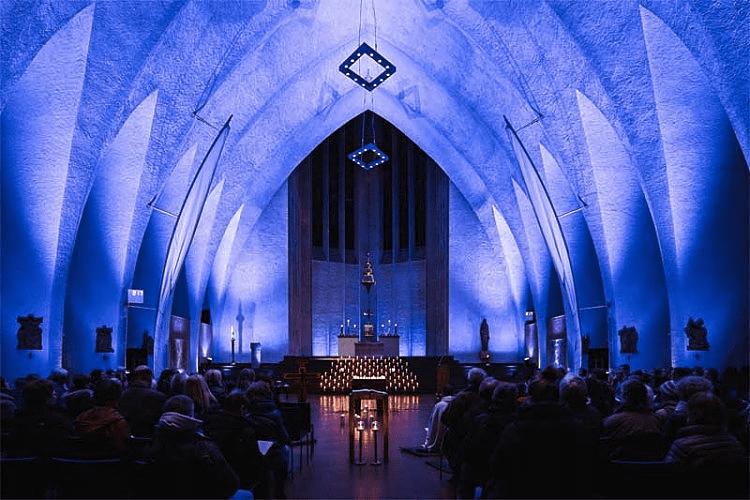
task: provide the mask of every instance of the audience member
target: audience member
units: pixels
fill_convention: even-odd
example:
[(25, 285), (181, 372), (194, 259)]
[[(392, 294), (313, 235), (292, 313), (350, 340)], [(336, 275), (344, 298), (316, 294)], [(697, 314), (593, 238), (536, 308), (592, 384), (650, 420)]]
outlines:
[(203, 375), (199, 374), (191, 374), (187, 379), (185, 383), (184, 394), (191, 398), (194, 402), (195, 414), (196, 418), (203, 419), (207, 413), (217, 408), (219, 404), (217, 400), (211, 392)]
[(694, 466), (713, 463), (726, 464), (745, 462), (746, 452), (738, 440), (726, 430), (725, 407), (717, 396), (709, 392), (699, 392), (690, 397), (687, 403), (687, 424), (679, 430), (677, 439), (671, 444), (665, 460), (671, 462)]
[(461, 496), (466, 497), (472, 495), (477, 486), (486, 489), (489, 482), (493, 476), (491, 465), (492, 454), (498, 443), (501, 435), (507, 425), (516, 418), (518, 392), (517, 385), (509, 382), (498, 381), (494, 386), (490, 402), (486, 410), (476, 415), (470, 425), (466, 440), (464, 444), (464, 462), (461, 477), (464, 484)]
[(174, 376), (178, 370), (174, 368), (166, 368), (162, 370), (156, 383), (155, 389), (168, 397), (174, 395), (171, 391), (171, 382)]
[(172, 377), (170, 381), (170, 395), (185, 394), (185, 386), (188, 378), (188, 374), (182, 370), (177, 370)]
[(70, 391), (62, 395), (63, 405), (66, 413), (70, 418), (74, 419), (83, 412), (94, 407), (94, 394), (90, 384), (90, 376), (86, 374), (75, 374), (73, 377), (73, 385)]
[(679, 394), (677, 388), (677, 384), (671, 380), (667, 380), (660, 385), (659, 387), (655, 404), (656, 405), (656, 409), (654, 413), (663, 431), (666, 422), (674, 411), (679, 400)]
[(447, 427), (444, 423), (441, 422), (441, 417), (450, 402), (454, 399), (453, 388), (450, 386), (445, 386), (443, 393), (439, 400), (434, 406), (429, 419), (424, 447), (427, 452), (439, 452), (442, 448)]
[(719, 397), (709, 392), (698, 392), (690, 397), (687, 403), (687, 423), (678, 432), (677, 437), (670, 447), (665, 460), (686, 467), (686, 485), (685, 496), (691, 498), (748, 498), (748, 474), (747, 451), (737, 439), (726, 430), (725, 408)]
[(155, 427), (154, 442), (146, 451), (154, 461), (151, 471), (154, 498), (195, 499), (212, 499), (229, 498), (239, 489), (239, 478), (223, 455), (218, 445), (200, 432), (201, 420), (194, 418), (194, 401), (185, 395), (176, 395), (169, 398), (164, 405), (164, 411)]
[(66, 438), (72, 433), (74, 428), (72, 420), (65, 416), (56, 403), (57, 395), (53, 383), (49, 380), (37, 378), (25, 384), (23, 389), (24, 397), (24, 404), (17, 412), (14, 421), (15, 426), (13, 439), (7, 443), (3, 443), (4, 452), (14, 453), (20, 451), (33, 455), (48, 457), (57, 452), (62, 446)]
[(128, 440), (131, 434), (130, 426), (117, 408), (122, 391), (122, 385), (118, 379), (104, 379), (94, 389), (94, 407), (81, 413), (75, 420), (76, 433), (82, 440), (81, 447), (73, 451), (82, 452), (88, 458), (95, 457), (122, 456), (128, 451)]
[(290, 460), (290, 438), (283, 417), (274, 400), (274, 396), (268, 383), (264, 381), (258, 381), (250, 384), (247, 391), (248, 400), (246, 417), (252, 424), (259, 440), (273, 443), (265, 456), (265, 462), (271, 475), (270, 481), (266, 484), (261, 484), (256, 490), (258, 498), (285, 498), (284, 487)]
[(559, 387), (560, 397), (560, 401), (566, 411), (580, 422), (594, 441), (598, 441), (602, 428), (602, 423), (603, 419), (601, 413), (594, 406), (589, 404), (587, 398), (588, 386), (583, 378), (576, 376), (567, 376), (562, 379)]
[(663, 459), (665, 450), (664, 442), (659, 423), (648, 402), (648, 394), (645, 386), (641, 380), (635, 377), (629, 379), (622, 384), (622, 403), (613, 415), (606, 418), (603, 423), (603, 435), (609, 440), (608, 449), (608, 455), (611, 460), (638, 460), (647, 461)]
[(462, 460), (463, 444), (467, 431), (464, 418), (469, 409), (479, 401), (479, 386), (486, 376), (486, 372), (482, 368), (470, 368), (467, 374), (467, 384), (448, 405), (441, 417), (441, 422), (446, 425), (447, 429), (444, 444), (444, 448), (450, 466), (456, 476), (460, 475)]
[(216, 400), (221, 403), (227, 394), (227, 391), (223, 381), (222, 372), (216, 369), (211, 369), (205, 372), (205, 378), (209, 389)]
[(516, 420), (506, 426), (492, 455), (491, 461), (495, 476), (485, 495), (489, 498), (584, 498), (589, 496), (591, 485), (579, 472), (593, 469), (597, 459), (596, 447), (586, 438), (586, 432), (582, 424), (567, 413), (559, 402), (559, 392), (555, 373), (543, 372), (529, 386), (530, 399), (519, 407)]
[(152, 388), (153, 378), (153, 373), (148, 366), (142, 365), (134, 368), (128, 388), (123, 391), (119, 401), (119, 410), (128, 423), (134, 436), (143, 437), (153, 436), (154, 426), (158, 421), (162, 413), (162, 408), (166, 399), (166, 395)]
[(248, 490), (267, 490), (270, 479), (263, 455), (259, 451), (257, 434), (252, 421), (244, 416), (249, 401), (244, 394), (234, 393), (225, 398), (221, 409), (210, 413), (204, 420), (203, 425), (204, 433), (218, 444), (223, 454), (239, 477), (241, 488)]
[(614, 391), (608, 380), (607, 372), (600, 368), (596, 368), (591, 371), (590, 375), (586, 380), (588, 388), (588, 392), (591, 403), (601, 414), (604, 419), (613, 413), (615, 406), (615, 398)]
[(251, 368), (243, 368), (240, 372), (238, 378), (236, 386), (233, 390), (242, 393), (246, 393), (250, 385), (256, 380), (256, 376), (255, 371)]
[(667, 443), (670, 444), (676, 439), (679, 430), (687, 424), (687, 413), (688, 415), (687, 402), (691, 396), (700, 392), (712, 392), (713, 388), (710, 381), (702, 376), (692, 375), (685, 375), (677, 381), (677, 389), (679, 396), (679, 400), (674, 410), (664, 423), (663, 430)]

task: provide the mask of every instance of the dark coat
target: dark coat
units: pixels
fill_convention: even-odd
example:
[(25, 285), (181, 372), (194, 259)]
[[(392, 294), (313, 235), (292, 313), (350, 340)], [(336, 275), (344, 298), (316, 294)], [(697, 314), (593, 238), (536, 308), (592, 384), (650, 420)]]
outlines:
[(490, 495), (511, 498), (585, 498), (590, 496), (590, 483), (586, 477), (586, 471), (591, 471), (597, 460), (597, 443), (592, 440), (581, 423), (567, 413), (561, 405), (554, 402), (531, 402), (520, 406), (516, 420), (506, 426), (492, 455), (492, 464), (496, 479)]
[(159, 420), (166, 397), (166, 395), (153, 389), (145, 383), (138, 381), (134, 381), (123, 392), (119, 401), (119, 410), (130, 426), (134, 436), (152, 436), (154, 427)]
[(746, 451), (735, 437), (720, 427), (703, 425), (688, 425), (679, 430), (677, 439), (672, 443), (666, 457), (665, 461), (678, 463), (693, 466), (716, 463), (731, 463), (744, 462), (746, 455)]
[(228, 498), (234, 494), (239, 487), (239, 478), (225, 458), (217, 444), (195, 429), (175, 430), (159, 424), (155, 427), (154, 444), (146, 450), (153, 463), (149, 472), (150, 477), (148, 483), (154, 486), (150, 493), (155, 498), (209, 499)]
[(256, 431), (251, 421), (239, 415), (223, 410), (212, 412), (204, 418), (203, 427), (205, 434), (217, 443), (226, 459), (238, 475), (243, 489), (251, 489), (264, 478), (263, 469), (267, 467), (259, 450)]

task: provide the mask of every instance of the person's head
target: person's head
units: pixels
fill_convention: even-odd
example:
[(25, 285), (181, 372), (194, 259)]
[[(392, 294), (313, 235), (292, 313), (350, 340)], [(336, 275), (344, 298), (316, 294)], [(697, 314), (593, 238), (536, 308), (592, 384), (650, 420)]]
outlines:
[(205, 372), (205, 377), (206, 381), (209, 387), (219, 387), (223, 386), (223, 379), (221, 371), (215, 369), (211, 369)]
[(687, 421), (688, 425), (704, 425), (716, 427), (723, 427), (725, 424), (725, 408), (721, 400), (717, 396), (710, 392), (699, 392), (692, 395), (687, 401), (688, 409)]
[(495, 385), (492, 396), (492, 401), (498, 408), (514, 409), (517, 404), (518, 392), (518, 385), (510, 382), (500, 381)]
[(201, 374), (193, 374), (188, 377), (185, 383), (185, 389), (184, 393), (193, 400), (197, 412), (201, 413), (208, 409), (216, 400), (211, 392), (205, 379)]
[(682, 367), (678, 366), (673, 368), (672, 373), (672, 378), (675, 382), (679, 382), (681, 379), (691, 375), (691, 369), (686, 367)]
[(227, 397), (223, 399), (222, 406), (227, 412), (239, 415), (243, 412), (244, 408), (248, 406), (248, 400), (245, 394), (238, 392), (231, 392)]
[(194, 416), (194, 403), (192, 399), (183, 394), (179, 394), (170, 397), (164, 402), (163, 413), (167, 413), (169, 412), (176, 413), (193, 418)]
[(100, 381), (102, 380), (104, 372), (102, 369), (98, 368), (91, 370), (90, 375), (90, 379), (92, 386), (96, 384)]
[(596, 380), (606, 382), (608, 379), (608, 375), (606, 371), (604, 369), (600, 368), (595, 368), (590, 371), (591, 378), (596, 379)]
[(101, 380), (94, 388), (94, 401), (97, 406), (104, 406), (115, 407), (122, 393), (122, 383), (117, 379), (111, 378)]
[(679, 394), (676, 383), (671, 380), (667, 380), (660, 385), (658, 390), (659, 392), (659, 397), (661, 401), (677, 401), (680, 399)]
[(166, 368), (160, 372), (159, 377), (156, 384), (156, 389), (161, 392), (165, 394), (171, 394), (171, 382), (177, 370), (174, 368)]
[(578, 376), (566, 376), (561, 380), (559, 388), (560, 396), (560, 402), (566, 405), (577, 408), (585, 406), (587, 397), (588, 388), (584, 379)]
[(143, 365), (138, 365), (133, 371), (131, 375), (131, 379), (135, 382), (139, 382), (151, 386), (153, 379), (153, 373), (149, 366)]
[(473, 367), (468, 371), (467, 376), (467, 382), (470, 387), (474, 388), (478, 388), (483, 379), (487, 376), (485, 371), (481, 368)]
[(544, 402), (557, 402), (559, 398), (559, 387), (557, 381), (541, 375), (532, 380), (529, 386), (529, 395), (534, 403)]
[(238, 383), (238, 388), (242, 390), (247, 390), (247, 389), (251, 383), (255, 382), (255, 378), (256, 376), (255, 371), (251, 368), (244, 368), (239, 372)]
[(701, 392), (713, 392), (713, 385), (709, 380), (701, 376), (689, 375), (679, 380), (677, 386), (680, 398), (683, 401), (688, 401), (692, 395)]
[(76, 390), (88, 389), (90, 384), (90, 375), (86, 374), (79, 373), (74, 375), (73, 380), (73, 389)]
[(648, 391), (644, 383), (637, 377), (630, 377), (624, 382), (622, 388), (622, 392), (623, 406), (631, 408), (641, 408), (648, 407)]
[(187, 381), (188, 375), (183, 371), (178, 370), (174, 374), (171, 379), (170, 384), (170, 390), (171, 394), (184, 394), (186, 381)]
[(61, 368), (55, 368), (48, 377), (49, 380), (58, 385), (62, 386), (67, 384), (69, 380), (69, 373), (67, 369)]
[(487, 376), (480, 382), (478, 391), (481, 398), (488, 400), (492, 398), (493, 393), (496, 386), (499, 381), (493, 377)]
[(24, 385), (23, 394), (25, 407), (30, 410), (37, 411), (47, 408), (54, 403), (56, 396), (54, 385), (50, 380), (42, 379), (35, 379)]
[(270, 387), (268, 383), (263, 381), (258, 381), (250, 384), (246, 392), (247, 397), (249, 401), (256, 400), (265, 400), (272, 399), (273, 395)]

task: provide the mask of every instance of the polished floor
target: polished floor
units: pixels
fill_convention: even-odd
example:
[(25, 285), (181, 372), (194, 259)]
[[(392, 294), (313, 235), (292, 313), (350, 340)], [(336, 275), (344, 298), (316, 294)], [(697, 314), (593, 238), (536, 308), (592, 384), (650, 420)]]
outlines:
[[(388, 461), (380, 465), (371, 465), (375, 458), (375, 451), (372, 432), (366, 431), (363, 435), (362, 465), (351, 464), (349, 458), (348, 426), (342, 424), (341, 416), (348, 418), (348, 396), (313, 395), (308, 397), (311, 404), (311, 416), (316, 441), (308, 461), (306, 448), (294, 447), (294, 469), (286, 488), (287, 498), (294, 499), (433, 499), (455, 498), (454, 491), (449, 481), (449, 474), (444, 473), (441, 480), (437, 457), (414, 456), (399, 449), (418, 446), (424, 441), (425, 428), (435, 401), (434, 395), (389, 395), (390, 414), (389, 451)], [(382, 459), (382, 431), (378, 436), (378, 459)], [(358, 441), (355, 440), (355, 461), (359, 461)], [(374, 407), (374, 401), (369, 403), (363, 402), (363, 406)]]

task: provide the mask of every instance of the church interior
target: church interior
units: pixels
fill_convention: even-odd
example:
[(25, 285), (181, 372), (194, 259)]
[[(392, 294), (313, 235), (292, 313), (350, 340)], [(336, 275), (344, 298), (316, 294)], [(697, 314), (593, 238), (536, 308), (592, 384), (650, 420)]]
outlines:
[[(750, 3), (740, 0), (642, 0), (575, 2), (570, 0), (318, 0), (2, 1), (0, 241), (1, 375), (9, 387), (30, 374), (132, 373), (147, 366), (156, 380), (167, 370), (190, 374), (215, 370), (234, 380), (244, 367), (266, 375), (278, 398), (312, 403), (318, 441), (340, 438), (344, 475), (349, 474), (345, 437), (363, 417), (349, 418), (345, 398), (360, 391), (386, 392), (391, 397), (391, 468), (396, 491), (358, 489), (318, 490), (317, 497), (451, 497), (442, 468), (421, 467), (435, 490), (411, 492), (409, 476), (395, 480), (395, 468), (409, 468), (397, 448), (421, 444), (437, 393), (464, 383), (472, 367), (513, 382), (549, 367), (567, 373), (670, 370), (748, 371), (750, 327)], [(310, 435), (292, 447), (289, 495), (311, 495), (298, 481), (327, 454), (303, 457)]]

